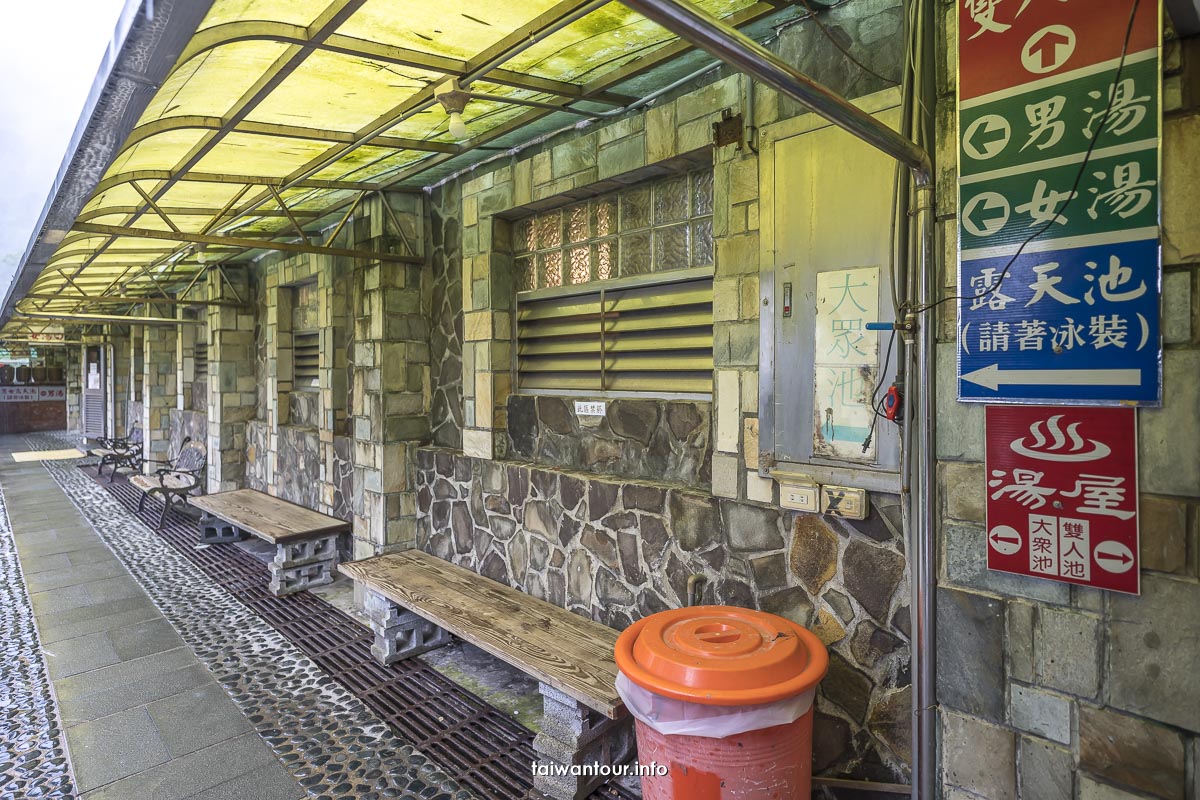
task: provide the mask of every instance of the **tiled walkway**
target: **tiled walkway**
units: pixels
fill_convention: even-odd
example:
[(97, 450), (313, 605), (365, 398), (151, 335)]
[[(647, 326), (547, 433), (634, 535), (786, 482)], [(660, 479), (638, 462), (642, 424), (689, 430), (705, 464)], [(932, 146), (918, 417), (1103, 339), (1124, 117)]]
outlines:
[[(92, 528), (39, 462), (16, 464), (6, 454), (25, 447), (18, 439), (0, 440), (0, 482), (15, 543), (66, 739), (77, 794), (87, 800), (144, 798), (294, 800), (305, 795), (249, 721), (183, 641), (140, 586)], [(25, 796), (72, 796), (61, 785), (57, 791), (41, 787), (22, 791)]]

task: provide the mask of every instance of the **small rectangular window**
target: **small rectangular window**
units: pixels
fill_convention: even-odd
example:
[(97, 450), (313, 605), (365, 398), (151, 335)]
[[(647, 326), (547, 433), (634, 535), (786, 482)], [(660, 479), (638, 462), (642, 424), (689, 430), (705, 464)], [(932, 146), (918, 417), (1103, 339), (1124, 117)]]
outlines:
[(295, 389), (319, 389), (319, 365), (320, 355), (319, 332), (315, 331), (293, 333), (293, 383)]

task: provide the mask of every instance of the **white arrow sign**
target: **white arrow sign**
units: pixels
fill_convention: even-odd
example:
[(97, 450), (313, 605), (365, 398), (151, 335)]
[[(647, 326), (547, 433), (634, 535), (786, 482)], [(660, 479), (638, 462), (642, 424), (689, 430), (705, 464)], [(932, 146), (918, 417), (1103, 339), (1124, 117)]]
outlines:
[(962, 375), (961, 379), (995, 391), (1002, 385), (1061, 385), (1084, 386), (1141, 386), (1141, 369), (1086, 369), (1066, 370), (1044, 369), (1023, 369), (1001, 370), (997, 363)]

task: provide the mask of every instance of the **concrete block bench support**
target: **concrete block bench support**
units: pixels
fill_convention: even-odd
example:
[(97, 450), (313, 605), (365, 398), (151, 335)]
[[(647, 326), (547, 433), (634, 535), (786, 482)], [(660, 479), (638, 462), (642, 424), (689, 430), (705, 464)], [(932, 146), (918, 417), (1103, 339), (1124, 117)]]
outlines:
[(200, 524), (201, 541), (212, 544), (232, 543), (252, 535), (276, 546), (275, 558), (268, 564), (271, 576), (269, 588), (277, 596), (283, 596), (333, 582), (338, 564), (338, 537), (350, 527), (346, 522), (253, 490), (243, 489), (200, 497), (193, 503), (204, 512)]
[[(622, 764), (632, 759), (636, 748), (631, 716), (615, 720), (606, 717), (546, 683), (540, 683), (539, 690), (543, 697), (543, 717), (540, 731), (535, 737), (533, 745), (542, 764), (554, 763), (564, 766), (590, 764)], [(607, 778), (595, 775), (543, 774), (540, 770), (534, 777), (534, 788), (550, 798), (580, 800), (590, 794)]]
[(533, 796), (567, 800), (582, 800), (606, 779), (603, 775), (561, 775), (555, 766), (623, 764), (633, 756), (635, 746), (631, 720), (615, 690), (616, 666), (613, 657), (616, 631), (415, 549), (343, 564), (339, 568), (365, 590), (365, 606), (375, 638), (372, 653), (384, 665), (431, 650), (458, 636), (538, 679), (543, 700), (543, 723), (534, 745), (540, 768), (535, 770)]
[(337, 568), (338, 558), (337, 535), (331, 535), (312, 539), (277, 543), (276, 554), (269, 566), (271, 577), (269, 588), (277, 596), (283, 596), (332, 582)]

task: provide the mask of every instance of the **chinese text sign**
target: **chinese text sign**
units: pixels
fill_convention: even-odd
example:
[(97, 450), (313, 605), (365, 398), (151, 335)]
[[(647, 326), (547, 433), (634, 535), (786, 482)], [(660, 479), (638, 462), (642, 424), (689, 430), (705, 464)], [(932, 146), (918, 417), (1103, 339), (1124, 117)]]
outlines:
[(865, 327), (879, 318), (879, 267), (818, 272), (815, 322), (814, 395), (814, 455), (870, 462), (876, 457), (873, 437), (868, 444), (874, 412), (873, 403), (879, 368), (879, 336)]
[(1087, 0), (959, 0), (959, 399), (968, 401), (1120, 403), (1157, 404), (1160, 400), (1159, 257), (1160, 105), (1160, 3), (1142, 0), (1129, 28), (1134, 0), (1112, 0), (1101, 14)]
[(988, 406), (986, 410), (986, 528), (988, 569), (1136, 594), (1139, 590), (1139, 545), (1135, 410), (1131, 408), (1036, 407)]

